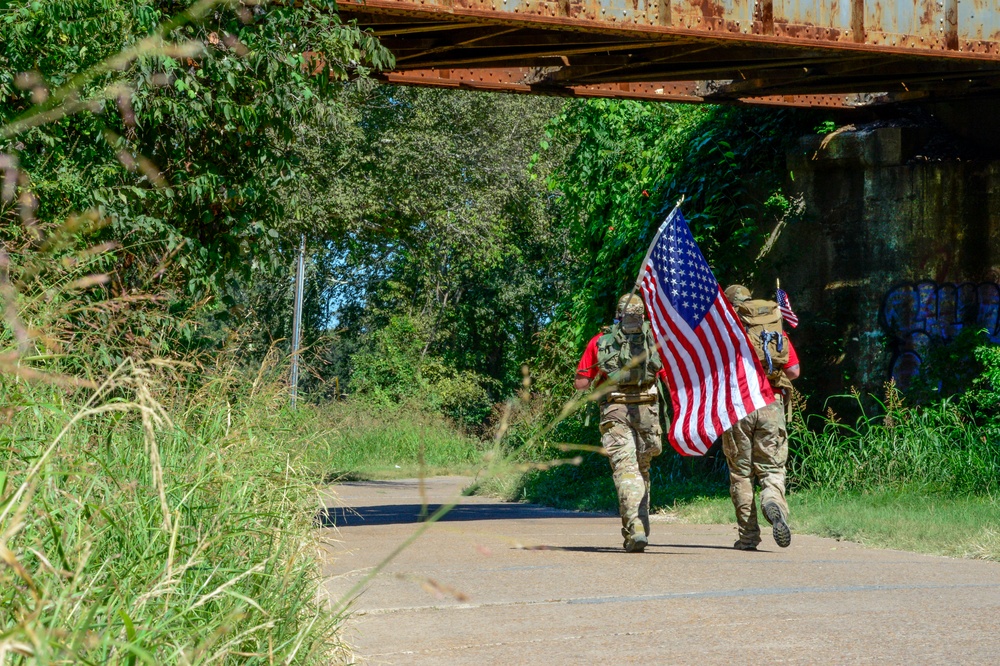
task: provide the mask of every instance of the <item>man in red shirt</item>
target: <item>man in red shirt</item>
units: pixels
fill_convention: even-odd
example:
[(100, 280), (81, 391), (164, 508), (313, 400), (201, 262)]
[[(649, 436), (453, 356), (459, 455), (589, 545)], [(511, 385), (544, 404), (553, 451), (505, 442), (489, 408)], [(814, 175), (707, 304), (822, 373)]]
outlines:
[(662, 453), (660, 421), (656, 377), (665, 375), (648, 322), (644, 320), (645, 309), (642, 300), (633, 293), (619, 299), (615, 324), (608, 333), (599, 333), (590, 340), (579, 362), (574, 385), (577, 390), (585, 390), (594, 385), (600, 406), (602, 444), (609, 458), (619, 502), (624, 549), (628, 552), (642, 552), (648, 543), (649, 527), (649, 469), (652, 458)]
[[(774, 374), (768, 377), (777, 398), (773, 403), (756, 410), (739, 421), (723, 435), (722, 447), (730, 470), (730, 492), (736, 513), (740, 538), (733, 544), (737, 550), (755, 550), (761, 541), (756, 507), (754, 501), (754, 478), (761, 484), (760, 502), (765, 518), (771, 523), (773, 536), (778, 546), (783, 547), (790, 545), (791, 533), (788, 523), (789, 512), (785, 496), (785, 484), (788, 447), (785, 413), (787, 402), (790, 398), (791, 381), (800, 375), (799, 358), (787, 335), (783, 333), (788, 349), (788, 358), (783, 367), (777, 366)], [(740, 285), (731, 285), (724, 293), (735, 308), (752, 297), (748, 289)]]

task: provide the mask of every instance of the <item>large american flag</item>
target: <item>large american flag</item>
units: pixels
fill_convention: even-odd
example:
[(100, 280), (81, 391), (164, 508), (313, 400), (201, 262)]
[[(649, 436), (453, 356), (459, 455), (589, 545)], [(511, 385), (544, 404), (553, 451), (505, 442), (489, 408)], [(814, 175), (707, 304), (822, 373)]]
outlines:
[(798, 324), (798, 318), (792, 309), (787, 294), (784, 290), (777, 288), (776, 291), (776, 300), (778, 304), (780, 312), (784, 321), (789, 324), (792, 328), (796, 328)]
[(667, 377), (674, 417), (668, 431), (668, 441), (681, 455), (703, 455), (720, 435), (749, 413), (772, 402), (775, 397), (744, 330), (698, 247), (679, 209), (675, 208), (660, 227), (643, 264), (637, 282), (645, 302)]

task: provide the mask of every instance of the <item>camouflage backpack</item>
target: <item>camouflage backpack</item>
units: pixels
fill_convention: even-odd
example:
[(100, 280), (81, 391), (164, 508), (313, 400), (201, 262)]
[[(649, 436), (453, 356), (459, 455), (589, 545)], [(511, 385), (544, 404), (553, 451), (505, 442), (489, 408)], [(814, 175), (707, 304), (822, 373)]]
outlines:
[(641, 331), (629, 334), (625, 332), (620, 325), (614, 326), (610, 331), (599, 338), (597, 343), (598, 357), (598, 368), (608, 376), (611, 381), (621, 388), (645, 389), (653, 384), (662, 365), (648, 321), (643, 321)]
[(789, 344), (783, 334), (782, 319), (777, 303), (769, 300), (751, 299), (735, 305), (735, 310), (748, 334), (755, 352), (764, 370), (772, 384), (776, 386), (783, 386), (787, 381), (782, 371), (789, 359)]

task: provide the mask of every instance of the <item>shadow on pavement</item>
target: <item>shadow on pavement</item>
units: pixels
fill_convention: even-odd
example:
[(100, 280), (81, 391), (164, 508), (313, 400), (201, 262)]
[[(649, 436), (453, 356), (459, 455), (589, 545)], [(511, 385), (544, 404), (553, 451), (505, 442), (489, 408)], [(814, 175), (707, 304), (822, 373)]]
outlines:
[[(316, 520), (317, 524), (324, 527), (345, 527), (408, 524), (421, 522), (440, 508), (441, 504), (430, 504), (425, 508), (418, 504), (398, 504), (355, 507), (333, 507), (319, 513)], [(549, 518), (593, 517), (594, 514), (579, 513), (529, 505), (504, 503), (458, 505), (438, 520), (443, 522), (494, 520), (537, 519)]]
[[(514, 548), (520, 550), (555, 551), (590, 553), (612, 553), (618, 555), (625, 555), (622, 547), (575, 546), (560, 546), (538, 545), (534, 546)], [(662, 552), (656, 552), (657, 546), (650, 544), (642, 554), (637, 553), (633, 554), (637, 557), (648, 555), (676, 555), (676, 553)]]
[(666, 548), (707, 549), (734, 550), (733, 546), (692, 544), (658, 544)]
[[(651, 555), (685, 555), (689, 553), (681, 552), (671, 552), (661, 549), (709, 549), (732, 550), (732, 547), (715, 545), (687, 544), (658, 544), (652, 541), (647, 547), (644, 554)], [(523, 550), (544, 550), (589, 553), (612, 553), (621, 554), (624, 550), (619, 547), (575, 546), (552, 546), (540, 545), (517, 548)]]

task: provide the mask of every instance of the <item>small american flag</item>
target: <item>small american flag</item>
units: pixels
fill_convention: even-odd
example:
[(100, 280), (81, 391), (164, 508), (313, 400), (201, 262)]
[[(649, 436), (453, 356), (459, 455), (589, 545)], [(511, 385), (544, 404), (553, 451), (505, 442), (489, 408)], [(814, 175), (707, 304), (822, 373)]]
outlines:
[(703, 455), (720, 435), (749, 413), (772, 402), (774, 395), (746, 334), (698, 247), (679, 209), (675, 208), (661, 226), (648, 252), (637, 281), (650, 316), (652, 328), (667, 376), (673, 412), (673, 420), (668, 431), (668, 441), (681, 455)]
[(791, 308), (787, 293), (783, 290), (777, 287), (776, 294), (776, 298), (783, 320), (793, 328), (797, 327), (798, 323), (798, 318)]

